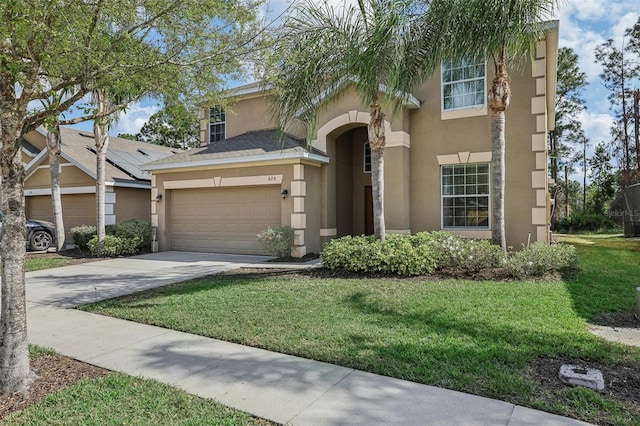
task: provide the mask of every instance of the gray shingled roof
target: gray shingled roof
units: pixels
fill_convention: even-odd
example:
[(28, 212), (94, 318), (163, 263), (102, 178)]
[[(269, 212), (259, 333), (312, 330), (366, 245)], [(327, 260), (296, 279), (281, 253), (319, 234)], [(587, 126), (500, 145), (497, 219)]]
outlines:
[(218, 160), (232, 159), (236, 160), (244, 157), (250, 157), (254, 159), (261, 156), (296, 153), (307, 153), (319, 156), (326, 157), (325, 153), (314, 148), (307, 149), (305, 140), (296, 138), (287, 134), (281, 141), (276, 128), (264, 130), (252, 131), (198, 148), (145, 164), (143, 168), (175, 164), (202, 162)]
[[(93, 133), (69, 128), (61, 127), (61, 144), (63, 156), (94, 177), (96, 170), (96, 154), (90, 149), (96, 147)], [(182, 152), (181, 150), (127, 139), (110, 136), (108, 150), (113, 151), (128, 153), (139, 158), (146, 158), (153, 159), (161, 156), (166, 157)], [(128, 181), (133, 182), (150, 181), (150, 174), (143, 172), (133, 160), (126, 164), (118, 164), (118, 161), (114, 161), (114, 157), (110, 157), (106, 165), (106, 180), (118, 182)], [(141, 173), (131, 173), (131, 167), (137, 168)], [(146, 161), (139, 161), (140, 164)]]

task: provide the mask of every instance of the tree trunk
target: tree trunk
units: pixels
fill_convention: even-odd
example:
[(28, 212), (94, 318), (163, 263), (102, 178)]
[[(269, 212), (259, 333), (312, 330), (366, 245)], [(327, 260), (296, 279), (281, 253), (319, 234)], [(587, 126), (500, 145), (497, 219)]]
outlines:
[(587, 185), (587, 144), (588, 140), (583, 135), (583, 201), (582, 205), (584, 214), (586, 211), (586, 207)]
[(491, 111), (491, 129), (493, 193), (491, 197), (492, 201), (492, 243), (501, 246), (506, 252), (505, 217), (505, 151), (506, 147), (505, 138), (505, 111), (509, 105), (511, 94), (509, 78), (506, 69), (506, 54), (503, 48), (495, 61), (496, 74), (488, 97)]
[[(94, 132), (96, 151), (96, 224), (98, 241), (97, 250), (97, 257), (102, 256), (102, 251), (104, 243), (106, 222), (105, 217), (105, 171), (106, 155), (109, 140), (108, 131), (109, 127), (107, 117), (94, 120)], [(105, 94), (101, 89), (96, 94), (97, 111), (99, 115), (107, 110), (107, 102)]]
[(623, 65), (621, 68), (621, 92), (622, 114), (622, 132), (625, 169), (623, 174), (624, 186), (631, 184), (631, 159), (630, 144), (628, 132), (628, 125), (629, 113), (627, 109), (626, 98), (627, 94), (626, 89), (626, 79), (624, 65), (624, 57), (622, 61)]
[(47, 137), (47, 145), (50, 168), (51, 180), (51, 193), (54, 221), (56, 228), (56, 248), (58, 252), (63, 251), (65, 242), (65, 231), (63, 217), (61, 198), (60, 183), (59, 179), (60, 175), (60, 163), (59, 159), (61, 154), (60, 135), (60, 130), (58, 125), (54, 130), (48, 132)]
[(570, 202), (569, 185), (568, 172), (568, 168), (566, 165), (564, 170), (565, 192), (565, 217), (569, 217), (570, 213)]
[(0, 146), (0, 165), (2, 169), (2, 206), (3, 210), (2, 229), (2, 240), (0, 244), (2, 271), (0, 315), (0, 392), (19, 392), (26, 393), (35, 376), (31, 371), (28, 351), (24, 263), (25, 259), (25, 209), (23, 192), (24, 182), (24, 169), (20, 153), (19, 124), (14, 110), (4, 102), (0, 107), (1, 119)]
[(633, 113), (635, 142), (636, 152), (636, 158), (637, 178), (640, 179), (640, 89), (635, 89), (634, 94), (634, 111)]
[(382, 111), (380, 102), (377, 100), (371, 107), (371, 115), (370, 122), (368, 126), (368, 135), (371, 154), (371, 168), (372, 190), (373, 206), (374, 234), (376, 239), (384, 241), (386, 231), (385, 227), (384, 206), (384, 149), (385, 143), (384, 114)]

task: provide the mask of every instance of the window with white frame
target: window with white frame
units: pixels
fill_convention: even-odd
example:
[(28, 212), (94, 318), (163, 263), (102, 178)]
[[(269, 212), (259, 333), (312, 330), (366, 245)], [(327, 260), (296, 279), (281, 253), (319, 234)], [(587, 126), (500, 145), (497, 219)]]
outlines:
[(484, 60), (465, 58), (463, 59), (444, 59), (442, 62), (442, 109), (445, 111), (466, 108), (476, 108), (484, 106), (486, 102), (486, 68)]
[(367, 141), (364, 145), (363, 152), (363, 169), (364, 173), (371, 173), (371, 154), (370, 145)]
[(210, 137), (209, 142), (212, 143), (220, 141), (226, 138), (226, 115), (224, 110), (221, 106), (217, 105), (210, 108), (209, 126), (210, 128)]
[(462, 228), (489, 229), (489, 163), (474, 163), (472, 164), (442, 165), (441, 170), (442, 204), (442, 228)]

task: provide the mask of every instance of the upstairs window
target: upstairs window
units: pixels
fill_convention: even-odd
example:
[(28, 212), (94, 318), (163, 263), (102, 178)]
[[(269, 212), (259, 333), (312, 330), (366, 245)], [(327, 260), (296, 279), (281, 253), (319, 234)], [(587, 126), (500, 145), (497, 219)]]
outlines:
[(466, 108), (476, 108), (484, 106), (486, 102), (486, 66), (484, 60), (480, 60), (465, 58), (463, 59), (444, 59), (442, 62), (442, 107), (443, 111), (447, 111)]
[(226, 115), (224, 109), (218, 105), (210, 108), (209, 127), (210, 125), (210, 136), (209, 143), (212, 143), (220, 141), (226, 138)]
[(442, 228), (460, 228), (489, 229), (489, 163), (476, 163), (474, 164), (446, 165), (441, 167), (442, 189)]

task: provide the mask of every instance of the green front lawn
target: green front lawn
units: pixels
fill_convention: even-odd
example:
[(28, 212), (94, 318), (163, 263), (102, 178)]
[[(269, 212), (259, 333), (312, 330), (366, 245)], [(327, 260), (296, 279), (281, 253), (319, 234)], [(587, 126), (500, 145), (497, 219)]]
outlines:
[(70, 262), (71, 258), (61, 257), (31, 257), (27, 256), (25, 263), (25, 272), (27, 272), (53, 268), (65, 266)]
[(2, 420), (2, 424), (21, 425), (126, 425), (140, 424), (145, 425), (264, 425), (268, 423), (222, 405), (211, 400), (200, 398), (156, 381), (136, 378), (115, 372), (104, 379), (82, 380), (72, 387), (50, 395), (43, 401), (14, 414)]
[(640, 268), (638, 257), (640, 243), (613, 238), (582, 238), (596, 244), (578, 244), (582, 271), (575, 279), (555, 282), (509, 282), (415, 279), (331, 279), (299, 274), (220, 275), (207, 277), (85, 307), (91, 311), (355, 368), (385, 375), (495, 398), (593, 421), (621, 424), (640, 424), (640, 411), (637, 407), (607, 401), (594, 392), (572, 389), (557, 391), (543, 389), (531, 378), (530, 365), (539, 357), (554, 358), (561, 357), (609, 364), (640, 365), (640, 350), (606, 342), (587, 333), (586, 320), (603, 312), (632, 309)]

